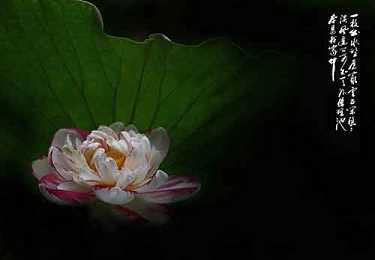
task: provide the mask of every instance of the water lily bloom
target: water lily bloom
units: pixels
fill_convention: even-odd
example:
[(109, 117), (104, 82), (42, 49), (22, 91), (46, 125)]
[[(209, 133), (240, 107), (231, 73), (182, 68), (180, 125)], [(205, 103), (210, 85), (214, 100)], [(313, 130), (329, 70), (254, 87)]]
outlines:
[(169, 148), (170, 141), (165, 129), (160, 127), (151, 130), (144, 134), (138, 132), (135, 126), (131, 125), (125, 127), (123, 123), (117, 122), (109, 126), (101, 126), (96, 130), (90, 132), (79, 129), (61, 129), (56, 132), (52, 141), (47, 157), (36, 160), (32, 163), (33, 174), (38, 180), (41, 193), (50, 200), (56, 203), (72, 205), (85, 203), (97, 199), (114, 206), (130, 217), (154, 220), (161, 222), (165, 219), (165, 204), (183, 200), (191, 196), (199, 190), (200, 185), (195, 178), (184, 176), (171, 176), (159, 169), (159, 165), (166, 156)]

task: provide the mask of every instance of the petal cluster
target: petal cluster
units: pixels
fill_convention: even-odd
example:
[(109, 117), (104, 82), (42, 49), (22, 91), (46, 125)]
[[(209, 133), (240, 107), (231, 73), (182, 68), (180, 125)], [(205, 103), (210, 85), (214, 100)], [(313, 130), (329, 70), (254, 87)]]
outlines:
[(120, 121), (108, 126), (101, 126), (97, 129), (90, 132), (79, 129), (61, 129), (56, 132), (50, 147), (47, 157), (36, 160), (32, 165), (34, 176), (38, 179), (40, 191), (50, 200), (56, 203), (68, 205), (86, 203), (96, 198), (106, 203), (114, 205), (124, 213), (130, 216), (147, 219), (165, 220), (163, 204), (174, 202), (188, 198), (199, 190), (200, 186), (195, 178), (183, 176), (170, 176), (158, 168), (168, 152), (170, 141), (165, 129), (160, 127), (150, 130), (147, 134), (139, 133), (135, 126), (131, 125), (125, 127)]

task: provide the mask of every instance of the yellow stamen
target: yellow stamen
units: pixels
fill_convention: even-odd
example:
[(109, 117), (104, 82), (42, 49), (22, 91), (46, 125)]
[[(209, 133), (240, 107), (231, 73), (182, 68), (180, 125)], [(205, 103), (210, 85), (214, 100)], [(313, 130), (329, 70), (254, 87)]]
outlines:
[(84, 156), (89, 167), (96, 172), (97, 170), (94, 163), (93, 164), (92, 159), (94, 154), (97, 149), (89, 149), (85, 151)]
[(112, 158), (114, 159), (116, 163), (118, 168), (120, 169), (124, 163), (126, 158), (126, 156), (124, 154), (117, 150), (109, 146), (109, 148), (106, 152), (107, 156)]

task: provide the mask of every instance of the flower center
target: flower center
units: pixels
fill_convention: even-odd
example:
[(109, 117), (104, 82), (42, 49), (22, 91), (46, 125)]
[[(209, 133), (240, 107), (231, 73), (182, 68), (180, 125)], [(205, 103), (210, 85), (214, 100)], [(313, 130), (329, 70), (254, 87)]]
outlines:
[[(121, 169), (126, 159), (126, 156), (121, 152), (116, 149), (115, 149), (110, 146), (109, 145), (107, 149), (105, 149), (105, 155), (106, 153), (107, 157), (110, 157), (115, 160), (118, 169)], [(99, 147), (95, 149), (89, 149), (84, 152), (84, 156), (88, 165), (92, 170), (97, 171), (94, 161), (92, 159), (96, 151)]]
[(106, 151), (106, 155), (114, 159), (117, 165), (118, 169), (122, 169), (121, 168), (125, 161), (126, 157), (124, 154), (117, 150), (112, 148), (109, 145), (109, 149)]

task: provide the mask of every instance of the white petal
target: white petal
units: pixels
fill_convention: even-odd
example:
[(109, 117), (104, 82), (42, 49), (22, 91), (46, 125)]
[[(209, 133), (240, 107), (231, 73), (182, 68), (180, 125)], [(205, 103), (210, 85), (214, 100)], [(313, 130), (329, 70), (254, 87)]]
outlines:
[(141, 139), (142, 143), (142, 146), (146, 153), (150, 153), (151, 151), (151, 143), (149, 139), (146, 135), (142, 135)]
[(104, 133), (100, 131), (94, 130), (89, 134), (87, 139), (92, 140), (92, 139), (102, 141), (106, 139), (107, 137), (108, 136)]
[(118, 139), (118, 135), (117, 134), (112, 128), (105, 126), (100, 126), (98, 129), (98, 131), (100, 131), (104, 133), (109, 136), (114, 137), (112, 138)]
[(124, 165), (124, 167), (128, 168), (130, 170), (134, 170), (143, 166), (144, 164), (148, 164), (148, 162), (146, 158), (146, 154), (144, 150), (138, 148), (134, 148), (130, 154), (126, 159)]
[(121, 187), (119, 188), (124, 189), (131, 183), (135, 180), (135, 176), (132, 173), (132, 172), (127, 169), (123, 169), (125, 170), (122, 170), (116, 184), (116, 186)]
[(101, 178), (98, 176), (92, 173), (93, 172), (87, 169), (83, 168), (81, 169), (80, 170), (79, 175), (77, 181), (82, 182), (90, 182), (97, 183), (101, 181)]
[(100, 148), (100, 143), (96, 142), (91, 142), (93, 143), (88, 143), (82, 146), (81, 147), (81, 152), (84, 153), (88, 150), (96, 150), (99, 146)]
[(46, 187), (44, 185), (40, 184), (39, 185), (39, 189), (43, 196), (49, 200), (50, 201), (57, 204), (62, 205), (70, 205), (70, 203), (61, 199), (54, 195), (48, 192)]
[(151, 178), (155, 173), (166, 156), (168, 152), (169, 146), (169, 139), (165, 129), (163, 128), (159, 128), (152, 130), (152, 131), (149, 137), (151, 144), (152, 148), (151, 149), (149, 162), (150, 166), (150, 169), (146, 177), (147, 178)]
[(52, 147), (51, 154), (53, 166), (54, 166), (58, 174), (66, 180), (72, 180), (73, 170), (70, 165), (66, 162), (67, 159), (64, 155), (58, 148), (54, 147)]
[(161, 170), (158, 170), (154, 177), (152, 179), (149, 183), (141, 187), (136, 190), (138, 192), (144, 192), (154, 190), (156, 189), (165, 183), (168, 179), (168, 174)]
[(66, 144), (64, 145), (67, 145), (72, 148), (73, 148), (73, 145), (71, 139), (71, 135), (69, 134), (67, 134), (66, 139)]
[(82, 140), (81, 140), (77, 138), (75, 140), (75, 147), (78, 147), (76, 148), (80, 147), (81, 143), (82, 145)]
[(115, 187), (111, 188), (107, 188), (99, 189), (95, 190), (96, 197), (103, 201), (107, 203), (118, 205), (122, 205), (127, 203), (131, 201), (134, 197), (133, 193), (121, 190), (119, 187)]
[[(127, 145), (125, 141), (123, 140), (108, 139), (107, 142), (107, 143), (111, 148), (121, 152), (125, 154), (126, 153), (128, 149), (127, 150)], [(120, 142), (121, 140), (121, 144)], [(124, 146), (125, 144), (125, 148)]]
[(69, 135), (72, 140), (78, 139), (82, 141), (83, 140), (81, 134), (80, 136), (79, 132), (73, 129), (59, 129), (55, 134), (51, 145), (56, 147), (61, 148), (66, 144), (67, 140), (67, 136)]
[(44, 176), (51, 172), (52, 170), (48, 162), (48, 158), (44, 157), (46, 158), (38, 159), (32, 162), (33, 175), (39, 180)]
[(119, 175), (116, 162), (111, 158), (107, 158), (105, 154), (104, 149), (100, 148), (98, 149), (97, 149), (93, 157), (93, 160), (96, 168), (98, 172), (101, 177), (101, 181), (107, 184), (115, 184), (115, 180), (114, 176)]
[(95, 142), (100, 143), (105, 149), (109, 148), (107, 146), (107, 139), (112, 138), (114, 138), (109, 136), (108, 135), (101, 131), (100, 131), (95, 130), (91, 132), (87, 139), (88, 140), (91, 142)]
[(165, 156), (163, 156), (161, 152), (160, 152), (154, 148), (152, 148), (152, 149), (149, 161), (150, 168), (147, 174), (146, 178), (149, 178), (153, 176), (158, 169)]
[(73, 182), (63, 182), (57, 186), (57, 189), (62, 190), (70, 191), (83, 192), (89, 192), (91, 190), (88, 186), (80, 184)]
[(163, 151), (158, 150), (156, 146), (152, 146), (150, 154), (150, 161), (149, 159), (150, 168), (149, 172), (147, 174), (146, 179), (152, 177), (158, 169), (160, 165), (166, 156), (168, 151), (168, 149)]
[(140, 198), (153, 203), (171, 203), (187, 199), (197, 193), (200, 189), (200, 184), (197, 179), (193, 177), (181, 176), (173, 176), (168, 178), (164, 183), (153, 189), (137, 190), (135, 194), (137, 198)]
[(132, 184), (136, 186), (139, 185), (145, 181), (145, 178), (148, 172), (149, 168), (149, 166), (147, 162), (145, 160), (144, 164), (138, 166), (138, 168), (131, 170), (132, 174), (134, 177), (134, 181)]
[(42, 184), (49, 188), (55, 188), (64, 181), (59, 177), (57, 173), (50, 173), (48, 174), (43, 176), (40, 180), (40, 184)]
[(153, 129), (149, 135), (148, 135), (152, 148), (154, 148), (158, 151), (160, 152), (161, 159), (162, 161), (167, 154), (169, 149), (170, 144), (170, 140), (168, 136), (167, 132), (164, 128), (160, 127)]
[(138, 133), (138, 130), (135, 125), (131, 124), (127, 126), (126, 126), (123, 131), (129, 132)]
[(90, 189), (87, 189), (75, 183), (71, 182), (64, 182), (66, 183), (61, 183), (56, 187), (49, 187), (46, 185), (41, 183), (39, 186), (40, 191), (46, 198), (55, 203), (65, 205), (81, 204), (89, 201), (93, 198), (93, 194)]
[(123, 130), (120, 134), (120, 138), (130, 144), (131, 137), (128, 132), (124, 131)]
[(149, 158), (147, 158), (151, 151), (151, 145), (147, 137), (143, 135), (140, 135), (139, 138), (131, 138), (130, 142), (131, 146), (131, 151), (125, 163), (127, 163), (127, 167), (131, 169), (139, 168), (138, 167), (139, 165), (145, 163), (143, 162)]
[(117, 133), (115, 134), (119, 134), (122, 130), (123, 132), (124, 127), (125, 127), (123, 123), (119, 121), (120, 122), (116, 122), (110, 125), (109, 127), (115, 132)]
[(120, 151), (126, 155), (126, 157), (129, 153), (131, 148), (129, 144), (129, 143), (122, 139), (118, 141), (119, 149), (120, 147), (119, 151)]

